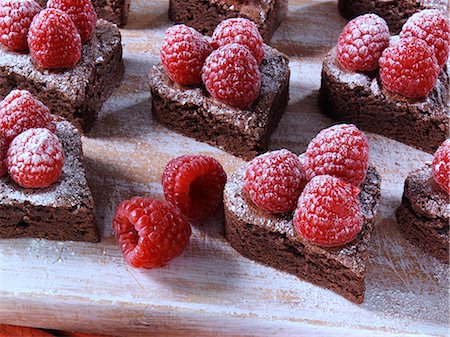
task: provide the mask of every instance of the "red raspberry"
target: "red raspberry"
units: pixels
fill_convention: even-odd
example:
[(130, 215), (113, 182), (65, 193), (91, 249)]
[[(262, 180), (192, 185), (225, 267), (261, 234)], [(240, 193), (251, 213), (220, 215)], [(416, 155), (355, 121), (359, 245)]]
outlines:
[(261, 64), (264, 57), (264, 44), (260, 33), (255, 23), (245, 18), (231, 18), (223, 21), (216, 27), (212, 36), (212, 43), (215, 49), (231, 43), (237, 43), (243, 45), (251, 51), (258, 64)]
[(6, 47), (13, 51), (24, 51), (28, 50), (27, 35), (30, 26), (34, 16), (38, 14), (42, 9), (39, 4), (32, 0), (0, 0), (0, 42)]
[(125, 200), (117, 207), (113, 221), (112, 227), (126, 261), (131, 266), (137, 268), (158, 268), (163, 266), (173, 259), (181, 254), (188, 244), (191, 233), (191, 229), (189, 223), (177, 208), (166, 202), (149, 198), (135, 197), (130, 200)]
[(23, 132), (31, 128), (46, 128), (53, 132), (56, 130), (56, 126), (48, 108), (40, 101), (35, 98), (26, 90), (13, 90), (6, 96), (4, 100), (0, 102), (0, 135), (6, 140), (8, 144), (17, 136)]
[(427, 9), (412, 15), (404, 25), (400, 34), (400, 38), (415, 37), (424, 40), (433, 50), (439, 65), (442, 67), (447, 61), (449, 55), (450, 33), (450, 23), (448, 17), (438, 10)]
[(212, 48), (208, 40), (202, 35), (194, 29), (185, 25), (181, 24), (169, 28), (166, 32), (160, 52), (161, 60), (170, 77), (173, 81), (183, 85), (192, 85), (201, 83), (201, 71), (205, 60), (211, 52)]
[(380, 77), (382, 84), (387, 90), (412, 98), (420, 98), (426, 96), (434, 87), (439, 75), (440, 68), (432, 50), (425, 42), (417, 38), (411, 37), (405, 39), (401, 39), (384, 51), (379, 61), (380, 67)]
[(6, 159), (8, 147), (8, 145), (5, 139), (1, 136), (0, 137), (0, 177), (4, 175), (7, 172)]
[(9, 147), (7, 154), (7, 163), (8, 171), (12, 179), (19, 185), (25, 188), (45, 188), (51, 185), (58, 180), (62, 172), (64, 157), (62, 146), (57, 136), (46, 128), (33, 128), (22, 133), (13, 140)]
[(40, 68), (47, 69), (59, 69), (72, 68), (77, 64), (81, 57), (81, 39), (76, 27), (69, 15), (60, 10), (56, 9), (48, 8), (36, 15), (31, 24), (28, 36), (28, 42), (31, 55), (34, 60)]
[(245, 174), (243, 188), (257, 207), (272, 213), (282, 213), (294, 210), (301, 192), (307, 183), (306, 174), (298, 157), (289, 151), (285, 149), (266, 153), (255, 158), (248, 164)]
[(80, 35), (82, 42), (90, 41), (96, 25), (97, 17), (96, 13), (91, 0), (49, 0), (47, 3), (47, 8), (51, 8), (58, 9), (68, 14), (74, 23)]
[(223, 206), (223, 192), (227, 177), (220, 163), (213, 158), (205, 156), (198, 155), (194, 156), (181, 156), (170, 161), (164, 170), (162, 178), (162, 183), (166, 200), (179, 208), (183, 214), (192, 219), (199, 219), (215, 215)]
[(365, 179), (368, 167), (369, 151), (369, 146), (365, 134), (359, 130), (356, 126), (349, 124), (340, 124), (328, 128), (321, 131), (310, 143), (303, 157), (304, 163), (308, 178), (311, 179), (315, 176), (320, 175), (331, 175), (339, 178), (358, 187)]
[(258, 65), (251, 52), (246, 48), (238, 44), (234, 43), (223, 46), (212, 52), (206, 61), (203, 67), (202, 78), (206, 88), (212, 97), (222, 101), (231, 106), (245, 108), (249, 106), (258, 98), (261, 85), (261, 77)]
[(367, 14), (355, 18), (348, 23), (344, 28), (339, 38), (337, 46), (337, 55), (339, 63), (345, 68), (352, 71), (368, 71), (378, 69), (378, 61), (382, 54), (383, 50), (389, 46), (390, 36), (388, 25), (385, 20), (375, 14)]
[(294, 215), (293, 223), (295, 228), (300, 235), (307, 240), (320, 246), (329, 247), (340, 246), (352, 241), (362, 229), (363, 222), (358, 195), (360, 191), (358, 187), (347, 183), (338, 178), (327, 175), (315, 177), (307, 184), (298, 201), (298, 205)]
[(450, 139), (446, 139), (434, 154), (434, 158), (432, 164), (432, 168), (435, 181), (448, 193), (450, 194)]

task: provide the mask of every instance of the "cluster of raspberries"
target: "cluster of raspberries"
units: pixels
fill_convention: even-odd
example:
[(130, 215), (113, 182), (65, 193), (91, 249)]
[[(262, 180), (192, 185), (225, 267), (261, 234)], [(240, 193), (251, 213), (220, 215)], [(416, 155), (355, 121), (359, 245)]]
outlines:
[(14, 182), (25, 188), (44, 188), (48, 187), (58, 180), (62, 172), (64, 157), (63, 149), (60, 140), (55, 133), (56, 127), (53, 117), (47, 107), (25, 90), (13, 90), (0, 104), (0, 177), (8, 173)]
[(369, 146), (365, 135), (353, 125), (339, 124), (323, 130), (311, 141), (305, 153), (299, 157), (286, 150), (273, 151), (255, 158), (248, 164), (245, 174), (243, 188), (249, 198), (258, 208), (271, 213), (282, 213), (295, 211), (293, 220), (295, 229), (300, 236), (315, 244), (326, 247), (341, 246), (353, 240), (362, 229), (363, 219), (360, 208), (359, 191), (359, 186), (365, 180), (368, 167), (369, 151)]
[(343, 30), (339, 38), (337, 46), (337, 57), (340, 64), (347, 70), (365, 72), (379, 70), (380, 79), (384, 88), (392, 92), (411, 98), (420, 98), (426, 96), (434, 87), (441, 69), (447, 61), (449, 55), (450, 33), (450, 25), (448, 16), (438, 10), (426, 9), (411, 16), (404, 25), (399, 36), (390, 37), (388, 25), (385, 20), (374, 14), (368, 14), (360, 16), (350, 21)]
[(215, 215), (223, 206), (223, 192), (227, 177), (223, 168), (219, 162), (213, 158), (200, 155), (178, 157), (170, 161), (165, 168), (162, 177), (162, 184), (166, 201), (158, 200), (146, 197), (136, 197), (124, 201), (117, 207), (112, 226), (118, 242), (127, 263), (136, 268), (158, 268), (164, 266), (171, 260), (181, 254), (188, 244), (191, 233), (191, 228), (188, 220), (199, 220)]
[(166, 32), (160, 53), (162, 63), (171, 79), (175, 82), (182, 85), (197, 85), (203, 83), (212, 97), (234, 107), (246, 108), (255, 102), (259, 95), (261, 84), (261, 76), (259, 67), (264, 57), (264, 47), (263, 40), (256, 25), (252, 21), (242, 18), (233, 18), (221, 22), (216, 28), (210, 40), (194, 29), (185, 25), (177, 25), (169, 28)]
[(25, 52), (29, 50), (32, 57), (38, 67), (44, 69), (65, 69), (74, 67), (81, 58), (82, 43), (89, 41), (93, 34), (97, 19), (91, 0), (48, 0), (47, 8), (43, 10), (35, 0), (0, 0), (0, 43), (11, 50), (17, 52)]

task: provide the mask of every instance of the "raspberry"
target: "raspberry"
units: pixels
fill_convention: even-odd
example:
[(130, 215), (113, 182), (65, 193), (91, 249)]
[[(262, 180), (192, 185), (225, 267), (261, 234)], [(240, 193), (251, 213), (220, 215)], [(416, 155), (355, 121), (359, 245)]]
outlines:
[(298, 199), (307, 182), (306, 175), (301, 163), (297, 156), (287, 150), (283, 150), (273, 151), (259, 156), (253, 159), (248, 165), (245, 174), (243, 188), (255, 205), (261, 209), (265, 210), (272, 213), (282, 213), (294, 210)]
[(173, 81), (183, 85), (192, 85), (201, 83), (201, 71), (205, 60), (212, 51), (212, 47), (207, 39), (193, 28), (181, 24), (169, 28), (166, 32), (160, 52), (161, 60), (166, 70)]
[(308, 179), (312, 179), (314, 176), (323, 175), (329, 175), (340, 178), (349, 183), (358, 186), (365, 180), (368, 166), (369, 152), (369, 145), (365, 136), (356, 126), (349, 124), (340, 124), (328, 128), (321, 131), (310, 143), (304, 155), (304, 164), (307, 174)]
[(7, 172), (6, 159), (8, 147), (8, 145), (5, 139), (1, 136), (0, 137), (0, 177), (4, 175)]
[(59, 69), (72, 68), (77, 64), (81, 57), (81, 39), (76, 27), (69, 15), (60, 10), (56, 9), (48, 8), (36, 15), (31, 24), (28, 36), (28, 42), (31, 55), (34, 60), (39, 67), (45, 69)]
[(27, 37), (28, 31), (34, 16), (38, 14), (42, 9), (39, 4), (32, 0), (0, 0), (0, 42), (6, 47), (13, 51), (27, 51), (28, 49)]
[(450, 139), (443, 142), (436, 152), (435, 151), (434, 158), (432, 164), (432, 169), (435, 181), (448, 193), (450, 194)]
[(345, 68), (352, 71), (368, 71), (378, 69), (378, 61), (384, 49), (389, 46), (390, 36), (388, 25), (385, 20), (374, 14), (367, 14), (355, 18), (348, 23), (344, 28), (339, 38), (337, 46), (337, 55), (339, 63)]
[(250, 51), (241, 45), (233, 43), (224, 46), (212, 52), (207, 59), (203, 67), (202, 79), (206, 88), (212, 97), (222, 101), (231, 106), (243, 108), (250, 106), (259, 96), (261, 84), (261, 77), (257, 62)]
[(404, 25), (400, 34), (400, 38), (415, 37), (424, 40), (433, 50), (439, 65), (442, 67), (447, 61), (449, 55), (450, 33), (450, 25), (448, 17), (438, 10), (427, 9), (412, 15)]
[(434, 87), (438, 77), (440, 70), (439, 66), (432, 50), (425, 42), (417, 38), (412, 37), (404, 39), (401, 39), (384, 51), (379, 61), (380, 67), (380, 77), (382, 84), (387, 90), (412, 98), (418, 98), (426, 96)]
[(91, 0), (49, 0), (47, 4), (47, 8), (51, 8), (58, 9), (68, 14), (74, 23), (80, 35), (82, 43), (90, 40), (96, 26), (97, 16)]
[(205, 156), (197, 155), (195, 156), (181, 156), (170, 161), (164, 170), (162, 178), (162, 183), (166, 200), (180, 209), (183, 214), (192, 219), (196, 219), (205, 218), (216, 214), (223, 205), (223, 192), (227, 177), (220, 163), (213, 158)]
[(329, 247), (340, 246), (352, 241), (362, 229), (363, 222), (358, 195), (360, 191), (358, 187), (347, 183), (338, 178), (327, 175), (314, 177), (306, 186), (299, 199), (293, 222), (295, 228), (300, 235), (307, 240), (320, 246)]
[(212, 43), (215, 49), (231, 43), (237, 43), (243, 45), (251, 51), (259, 66), (264, 58), (264, 44), (260, 33), (255, 23), (245, 18), (231, 18), (223, 21), (216, 27), (212, 36)]
[(56, 126), (48, 108), (40, 101), (35, 98), (26, 90), (13, 90), (6, 96), (4, 100), (0, 102), (0, 135), (5, 139), (8, 144), (17, 136), (23, 132), (31, 128), (46, 128), (53, 132), (56, 130)]
[(8, 171), (12, 179), (19, 185), (25, 188), (46, 188), (58, 180), (62, 172), (64, 157), (62, 146), (57, 136), (46, 128), (33, 128), (22, 133), (13, 140), (10, 145), (7, 154), (7, 163)]
[(135, 197), (130, 200), (125, 200), (117, 207), (113, 221), (112, 227), (126, 261), (131, 266), (137, 268), (158, 268), (163, 266), (173, 259), (181, 254), (188, 244), (191, 233), (191, 229), (189, 224), (186, 219), (176, 207), (166, 202), (149, 198)]

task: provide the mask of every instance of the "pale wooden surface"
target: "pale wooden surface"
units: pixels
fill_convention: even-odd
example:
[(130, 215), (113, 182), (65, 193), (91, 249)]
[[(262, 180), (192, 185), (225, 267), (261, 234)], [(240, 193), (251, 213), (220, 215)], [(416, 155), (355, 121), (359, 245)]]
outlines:
[[(187, 153), (203, 153), (214, 156), (222, 162), (230, 175), (241, 160), (217, 149), (171, 132), (156, 123), (151, 117), (147, 76), (151, 66), (158, 61), (158, 50), (164, 30), (171, 24), (167, 18), (168, 1), (133, 0), (130, 24), (122, 31), (124, 40), (126, 73), (124, 82), (105, 106), (93, 130), (84, 140), (84, 148), (91, 186), (97, 203), (103, 238), (100, 244), (62, 242), (28, 239), (0, 241), (0, 322), (60, 329), (73, 329), (126, 336), (161, 335), (216, 335), (368, 336), (409, 335), (446, 336), (448, 332), (448, 267), (411, 246), (399, 233), (394, 220), (394, 210), (400, 203), (403, 181), (408, 171), (418, 167), (432, 156), (379, 136), (370, 134), (371, 157), (383, 176), (382, 192), (383, 202), (373, 240), (367, 283), (366, 301), (361, 305), (356, 305), (331, 292), (301, 281), (294, 277), (254, 263), (242, 257), (227, 244), (223, 237), (221, 223), (217, 221), (195, 226), (190, 245), (184, 254), (164, 269), (149, 271), (134, 270), (126, 266), (110, 230), (111, 217), (118, 201), (136, 194), (161, 197), (162, 190), (159, 182), (164, 165), (170, 158)], [(335, 2), (292, 0), (288, 17), (274, 37), (271, 43), (291, 57), (291, 100), (287, 111), (272, 139), (271, 149), (285, 147), (300, 153), (315, 133), (333, 123), (319, 112), (316, 102), (320, 80), (321, 60), (325, 52), (333, 46), (345, 22), (337, 13)]]

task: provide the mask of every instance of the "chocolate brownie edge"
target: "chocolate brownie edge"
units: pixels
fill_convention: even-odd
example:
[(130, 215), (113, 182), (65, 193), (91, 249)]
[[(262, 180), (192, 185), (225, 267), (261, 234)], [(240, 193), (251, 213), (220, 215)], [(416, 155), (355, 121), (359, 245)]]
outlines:
[[(439, 218), (433, 219), (419, 215), (415, 212), (407, 198), (403, 197), (401, 205), (396, 211), (396, 218), (400, 229), (407, 239), (413, 244), (419, 247), (428, 254), (444, 262), (449, 263), (449, 222)], [(430, 224), (430, 222), (435, 224)]]
[[(242, 179), (244, 172), (244, 168), (239, 169), (230, 178), (226, 185), (224, 194), (225, 206), (225, 237), (232, 247), (244, 256), (268, 266), (293, 274), (310, 282), (332, 290), (357, 303), (362, 303), (364, 299), (366, 269), (368, 258), (368, 246), (374, 222), (380, 199), (380, 178), (375, 169), (370, 167), (366, 181), (362, 186), (361, 201), (365, 222), (362, 230), (353, 246), (346, 251), (323, 250), (319, 247), (308, 244), (297, 239), (294, 233), (291, 216), (280, 216), (264, 214), (255, 218), (246, 211), (249, 206), (242, 195)], [(259, 224), (260, 217), (268, 217), (266, 223)]]

